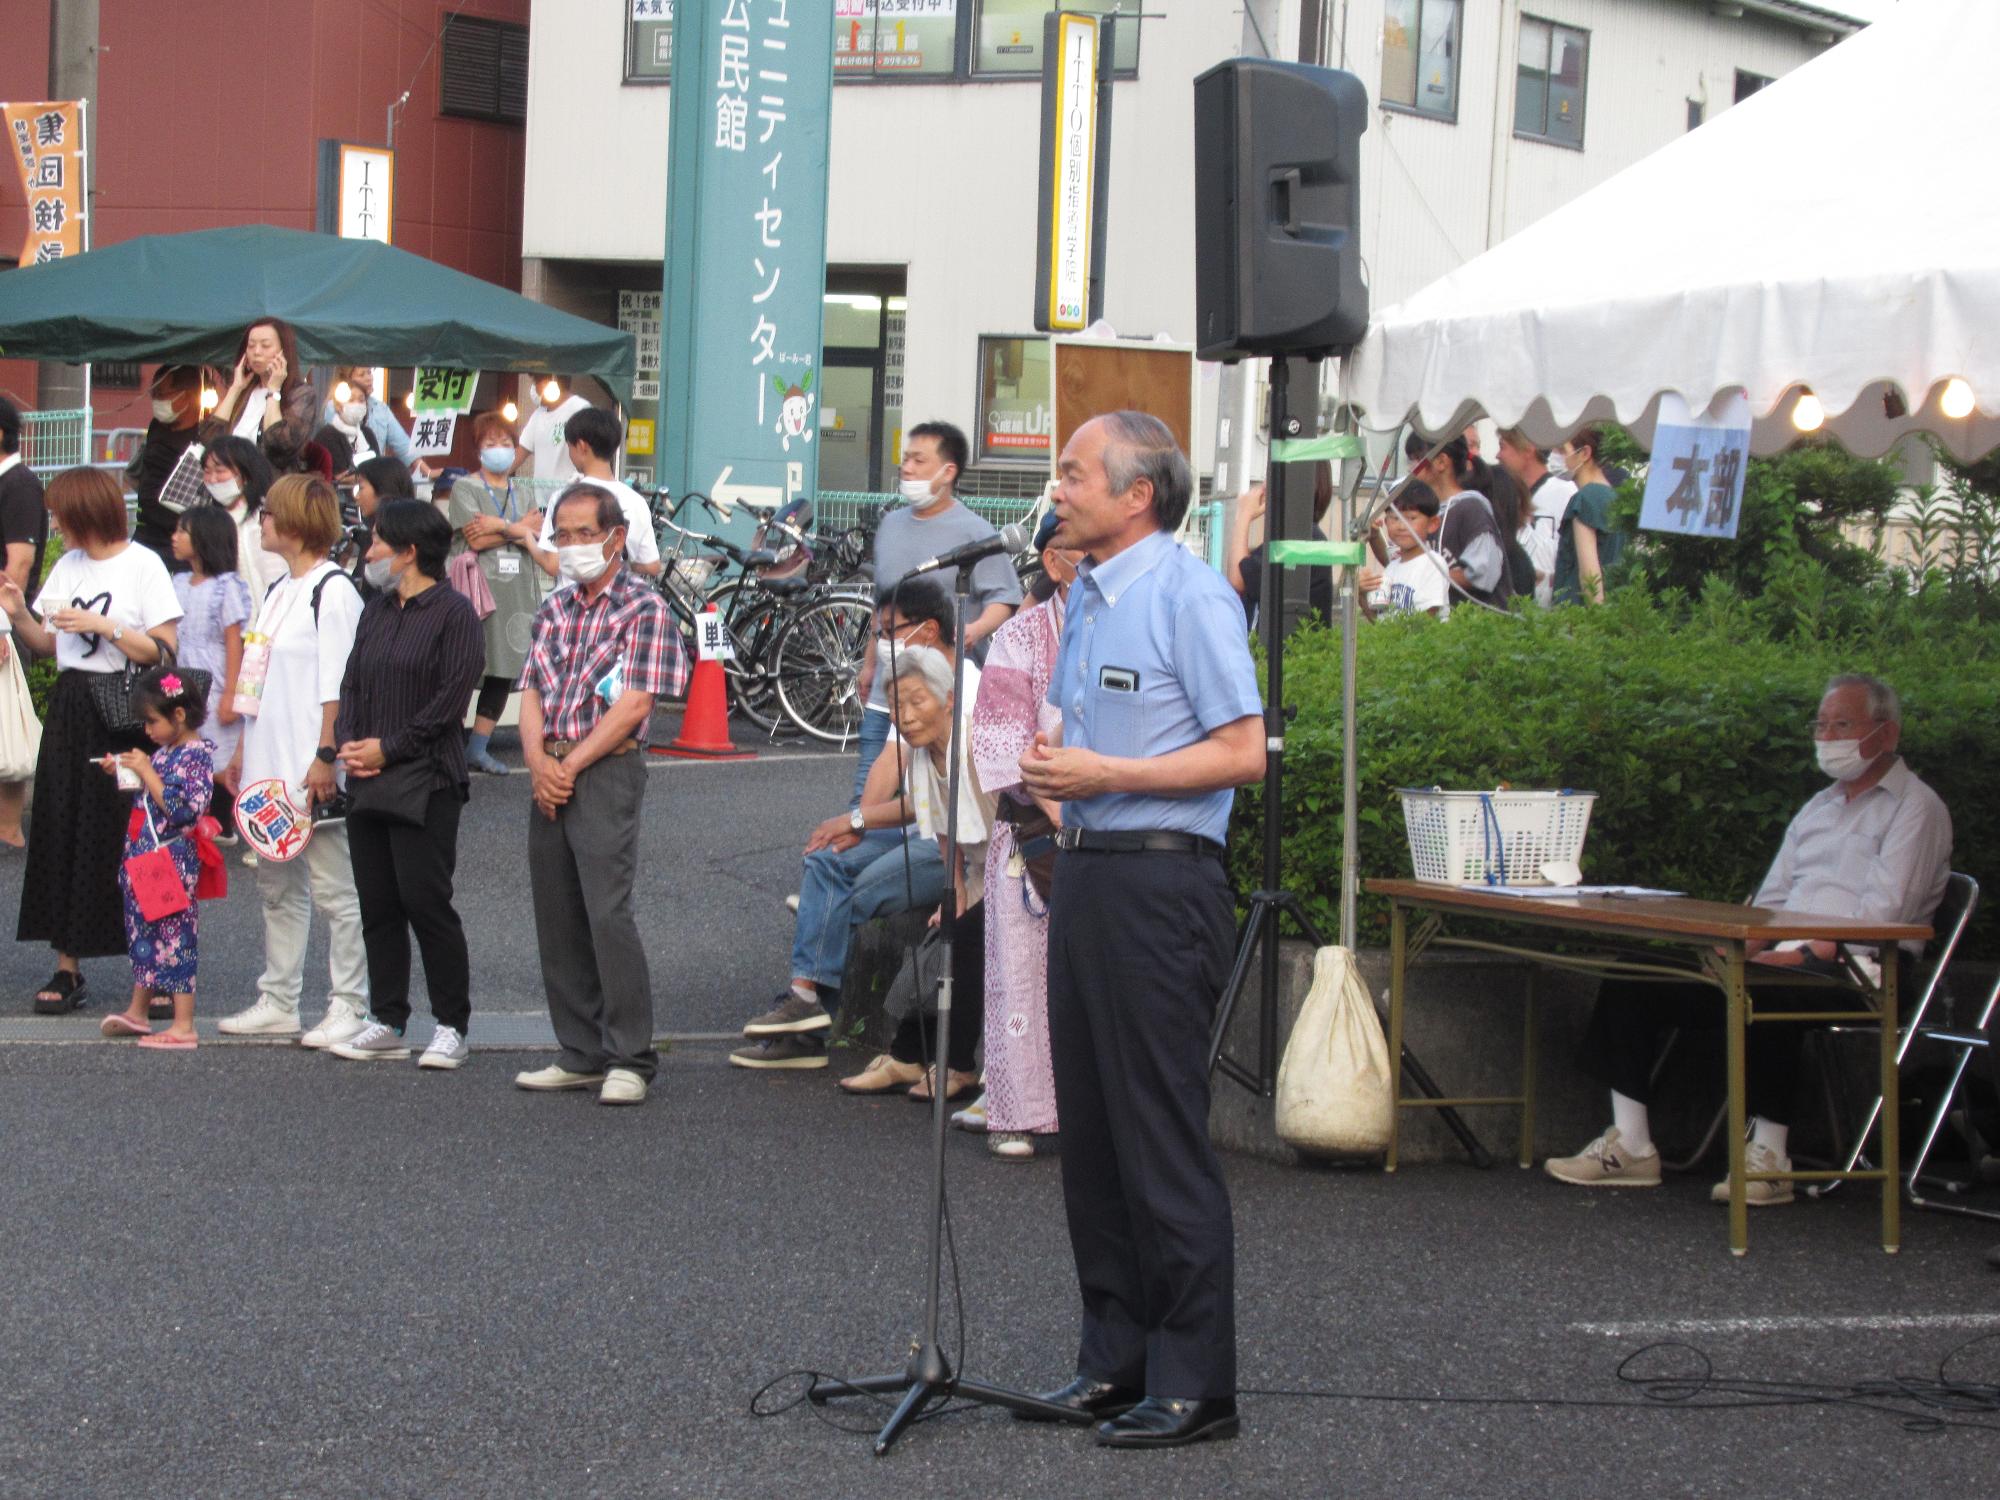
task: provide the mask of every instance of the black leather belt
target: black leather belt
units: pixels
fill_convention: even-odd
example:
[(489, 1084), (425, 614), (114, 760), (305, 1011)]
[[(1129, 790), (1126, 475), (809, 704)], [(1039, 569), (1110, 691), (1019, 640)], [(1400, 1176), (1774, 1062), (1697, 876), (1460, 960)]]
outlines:
[(1226, 851), (1222, 844), (1208, 838), (1175, 831), (1141, 831), (1127, 830), (1099, 831), (1063, 826), (1055, 834), (1056, 848), (1066, 851), (1135, 853), (1140, 852), (1194, 853), (1221, 859)]

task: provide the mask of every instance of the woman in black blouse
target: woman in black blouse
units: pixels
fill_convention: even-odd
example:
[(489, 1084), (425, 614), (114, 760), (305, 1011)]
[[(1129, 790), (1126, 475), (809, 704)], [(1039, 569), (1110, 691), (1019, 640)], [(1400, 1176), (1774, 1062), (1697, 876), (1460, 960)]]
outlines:
[(436, 1028), (419, 1066), (454, 1070), (466, 1060), (469, 1017), (469, 960), (462, 926), (451, 900), (458, 828), (468, 777), (461, 727), (464, 707), (484, 667), (484, 632), (470, 602), (440, 581), (453, 532), (433, 505), (393, 500), (379, 509), (368, 557), (369, 580), (380, 592), (363, 610), (343, 681), (335, 730), (353, 801), (348, 828), (372, 997), (371, 1022), (362, 1032), (328, 1051), (347, 1060), (406, 1060), (411, 930), (421, 950)]

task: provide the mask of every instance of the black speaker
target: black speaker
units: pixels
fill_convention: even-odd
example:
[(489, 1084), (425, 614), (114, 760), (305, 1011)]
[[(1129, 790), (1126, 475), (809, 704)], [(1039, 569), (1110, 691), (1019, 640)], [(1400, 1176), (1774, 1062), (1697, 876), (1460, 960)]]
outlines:
[(1197, 342), (1200, 359), (1225, 361), (1277, 353), (1318, 357), (1352, 348), (1367, 330), (1368, 292), (1360, 267), (1358, 144), (1368, 120), (1366, 87), (1352, 73), (1293, 63), (1240, 57), (1216, 66), (1195, 79), (1195, 211)]

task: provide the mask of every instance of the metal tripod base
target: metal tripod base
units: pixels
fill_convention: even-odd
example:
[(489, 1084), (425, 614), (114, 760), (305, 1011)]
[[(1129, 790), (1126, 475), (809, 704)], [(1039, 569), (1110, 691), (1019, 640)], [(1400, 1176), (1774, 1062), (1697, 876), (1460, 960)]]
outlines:
[(903, 1392), (902, 1399), (874, 1441), (875, 1456), (884, 1456), (906, 1429), (930, 1406), (952, 1399), (994, 1406), (1041, 1420), (1087, 1425), (1097, 1420), (1090, 1414), (1007, 1389), (955, 1376), (940, 1350), (934, 1347), (916, 1349), (902, 1374), (866, 1377), (813, 1388), (807, 1398), (817, 1406), (846, 1396), (872, 1396)]

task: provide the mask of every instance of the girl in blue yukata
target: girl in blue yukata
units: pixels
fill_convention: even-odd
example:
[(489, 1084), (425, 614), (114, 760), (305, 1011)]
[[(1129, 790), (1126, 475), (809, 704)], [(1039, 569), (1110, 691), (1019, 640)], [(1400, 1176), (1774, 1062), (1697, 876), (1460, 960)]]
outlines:
[[(148, 671), (133, 691), (133, 703), (145, 733), (158, 749), (149, 757), (142, 749), (104, 758), (101, 764), (109, 775), (125, 770), (140, 783), (123, 848), (126, 861), (157, 848), (168, 851), (190, 899), (182, 910), (150, 921), (143, 915), (125, 866), (119, 876), (134, 983), (127, 1011), (106, 1016), (100, 1028), (106, 1037), (136, 1036), (140, 1047), (164, 1050), (189, 1050), (197, 1045), (194, 1017), (197, 959), (197, 883), (203, 867), (222, 868), (212, 841), (214, 825), (206, 816), (212, 799), (212, 748), (198, 733), (207, 715), (204, 697), (173, 666)], [(172, 996), (173, 1018), (167, 1029), (153, 1033), (147, 1018), (155, 997)]]

